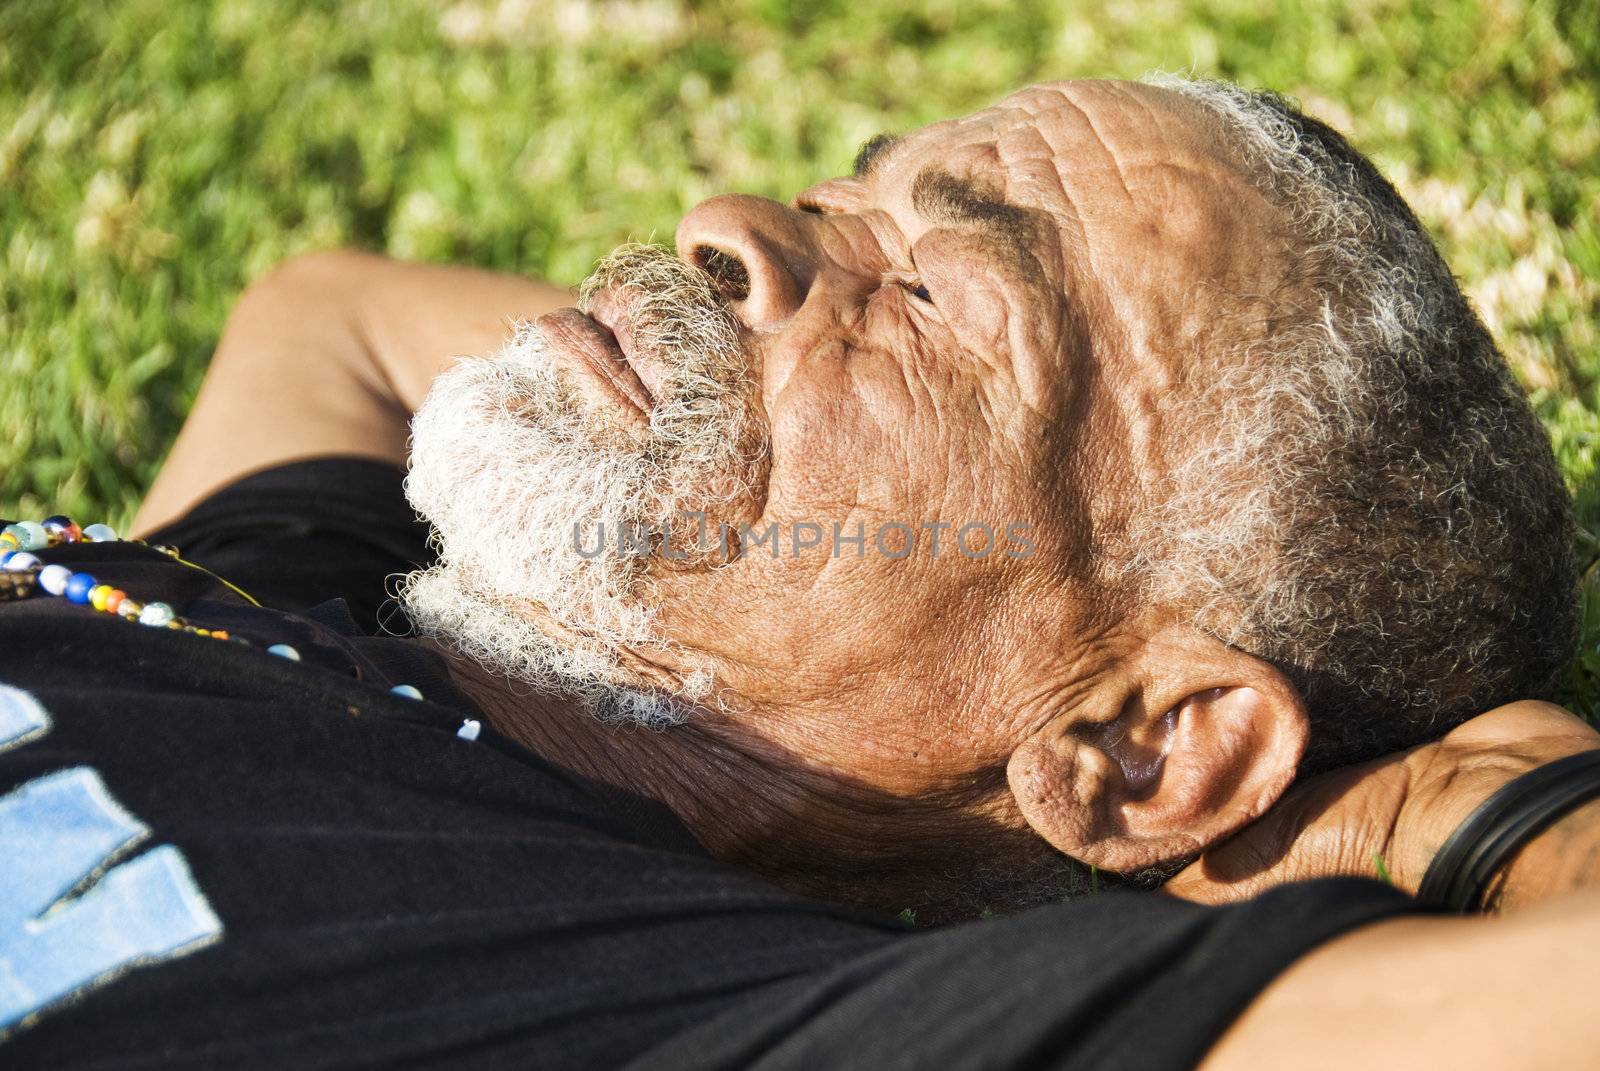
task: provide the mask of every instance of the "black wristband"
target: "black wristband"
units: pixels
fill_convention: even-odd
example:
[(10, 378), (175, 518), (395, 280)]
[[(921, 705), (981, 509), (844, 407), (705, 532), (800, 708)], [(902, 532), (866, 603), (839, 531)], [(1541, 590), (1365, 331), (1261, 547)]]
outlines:
[(1426, 905), (1462, 912), (1477, 911), (1491, 879), (1519, 848), (1562, 816), (1600, 794), (1600, 748), (1572, 755), (1529, 771), (1506, 784), (1476, 808), (1448, 838), (1430, 864), (1418, 890), (1418, 899)]

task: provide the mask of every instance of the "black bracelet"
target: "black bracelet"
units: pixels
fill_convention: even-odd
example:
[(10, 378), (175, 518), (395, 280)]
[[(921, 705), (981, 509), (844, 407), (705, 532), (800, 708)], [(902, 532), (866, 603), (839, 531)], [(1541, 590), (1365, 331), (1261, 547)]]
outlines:
[(1512, 780), (1479, 805), (1446, 841), (1432, 861), (1416, 894), (1423, 904), (1459, 912), (1480, 911), (1482, 900), (1495, 873), (1528, 841), (1574, 808), (1600, 795), (1600, 749), (1575, 754), (1537, 768)]

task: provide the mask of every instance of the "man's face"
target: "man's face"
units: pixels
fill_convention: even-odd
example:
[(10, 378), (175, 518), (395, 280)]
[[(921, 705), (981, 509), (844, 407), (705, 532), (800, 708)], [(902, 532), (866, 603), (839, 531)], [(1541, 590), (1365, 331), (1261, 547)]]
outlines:
[[(741, 369), (714, 362), (726, 384), (719, 414), (739, 410), (741, 449), (714, 464), (716, 487), (692, 500), (730, 545), (678, 562), (656, 555), (630, 575), (625, 601), (647, 609), (653, 642), (620, 652), (619, 673), (649, 687), (712, 680), (704, 722), (756, 733), (774, 752), (875, 795), (946, 800), (1014, 829), (1024, 825), (1006, 786), (1006, 764), (1021, 743), (1069, 710), (1088, 708), (1103, 679), (1164, 620), (1160, 611), (1119, 603), (1099, 567), (1129, 513), (1156, 498), (1172, 442), (1201, 431), (1168, 420), (1173, 400), (1214, 369), (1204, 350), (1220, 295), (1264, 291), (1281, 265), (1274, 212), (1223, 150), (1213, 122), (1173, 93), (1129, 83), (1093, 82), (1033, 86), (978, 114), (921, 130), (865, 153), (854, 175), (818, 184), (788, 205), (745, 196), (716, 197), (695, 208), (676, 230), (678, 257), (711, 273), (738, 337)], [(536, 361), (549, 362), (571, 425), (561, 435), (597, 468), (636, 455), (669, 459), (628, 480), (669, 486), (673, 447), (650, 434), (675, 358), (642, 339), (627, 271), (603, 277), (588, 298), (590, 317), (567, 311), (542, 321)], [(574, 517), (592, 548), (599, 512)], [(582, 618), (567, 614), (553, 633), (582, 632)], [(660, 516), (660, 498), (630, 518)]]
[[(1216, 312), (1206, 291), (1248, 288), (1270, 270), (1272, 210), (1221, 153), (1211, 124), (1174, 95), (1139, 85), (1100, 82), (1033, 87), (971, 117), (929, 127), (869, 153), (857, 175), (816, 185), (787, 206), (750, 197), (717, 197), (698, 206), (677, 228), (678, 253), (716, 270), (738, 261), (732, 288), (771, 445), (758, 519), (787, 531), (805, 521), (869, 534), (864, 556), (848, 545), (774, 559), (757, 547), (720, 570), (660, 573), (654, 589), (662, 630), (740, 678), (740, 696), (790, 713), (803, 738), (795, 748), (895, 792), (920, 793), (1002, 767), (1016, 743), (1072, 702), (1143, 628), (1100, 598), (1096, 549), (1161, 482), (1169, 437), (1199, 432), (1163, 423), (1171, 399), (1208, 366), (1196, 351)], [(927, 528), (903, 559), (884, 554), (872, 537), (886, 525), (947, 522), (937, 558)], [(954, 546), (959, 527), (984, 523), (1004, 546), (970, 559)]]

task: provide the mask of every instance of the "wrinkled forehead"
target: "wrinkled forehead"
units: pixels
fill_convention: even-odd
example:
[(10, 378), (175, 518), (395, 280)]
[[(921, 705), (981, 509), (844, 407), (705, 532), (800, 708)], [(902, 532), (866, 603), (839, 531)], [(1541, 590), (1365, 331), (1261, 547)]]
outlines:
[(915, 131), (881, 154), (881, 166), (868, 169), (880, 197), (898, 203), (900, 218), (917, 219), (912, 192), (929, 171), (945, 173), (1049, 226), (1029, 226), (1026, 239), (1048, 260), (1063, 264), (1062, 287), (1103, 304), (1103, 324), (1123, 333), (1130, 348), (1159, 363), (1181, 362), (1178, 352), (1211, 324), (1219, 296), (1268, 293), (1285, 274), (1291, 253), (1283, 212), (1269, 202), (1212, 113), (1174, 90), (1121, 81), (1076, 81), (1032, 85), (981, 111)]
[[(1159, 485), (1171, 447), (1186, 436), (1160, 414), (1201, 393), (1220, 369), (1248, 351), (1231, 343), (1266, 322), (1258, 296), (1274, 295), (1295, 251), (1281, 210), (1267, 201), (1216, 118), (1202, 106), (1171, 90), (1127, 82), (1066, 82), (1031, 86), (980, 112), (918, 130), (882, 154), (881, 166), (868, 169), (875, 196), (912, 227), (911, 243), (941, 224), (913, 195), (927, 172), (947, 173), (977, 195), (969, 204), (1016, 208), (1026, 249), (996, 242), (1000, 296), (1018, 324), (1047, 325), (1007, 336), (1014, 368), (1034, 369), (1060, 425), (1079, 428), (1067, 441), (1095, 458), (1096, 471), (1076, 474), (1099, 514), (1114, 515)], [(975, 226), (1002, 215), (951, 210), (947, 227)], [(1033, 339), (1033, 359), (1013, 343)]]
[(1216, 119), (1205, 109), (1172, 90), (1123, 81), (1071, 81), (1031, 85), (972, 115), (931, 125), (906, 136), (882, 157), (901, 176), (936, 166), (1003, 191), (1006, 201), (1041, 210), (1059, 219), (1092, 221), (1103, 217), (1157, 209), (1183, 212), (1225, 227), (1228, 220), (1265, 206)]

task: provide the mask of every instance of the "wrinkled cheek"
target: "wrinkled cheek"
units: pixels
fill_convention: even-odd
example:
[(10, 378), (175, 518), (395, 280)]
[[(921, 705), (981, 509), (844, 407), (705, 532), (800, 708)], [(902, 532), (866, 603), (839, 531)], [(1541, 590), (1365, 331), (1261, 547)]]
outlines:
[(771, 429), (771, 462), (765, 518), (787, 522), (806, 521), (822, 524), (845, 521), (864, 511), (902, 513), (914, 472), (903, 420), (904, 397), (884, 400), (866, 396), (855, 385), (842, 385), (835, 389), (814, 389), (803, 396), (784, 399), (790, 403), (776, 414)]

